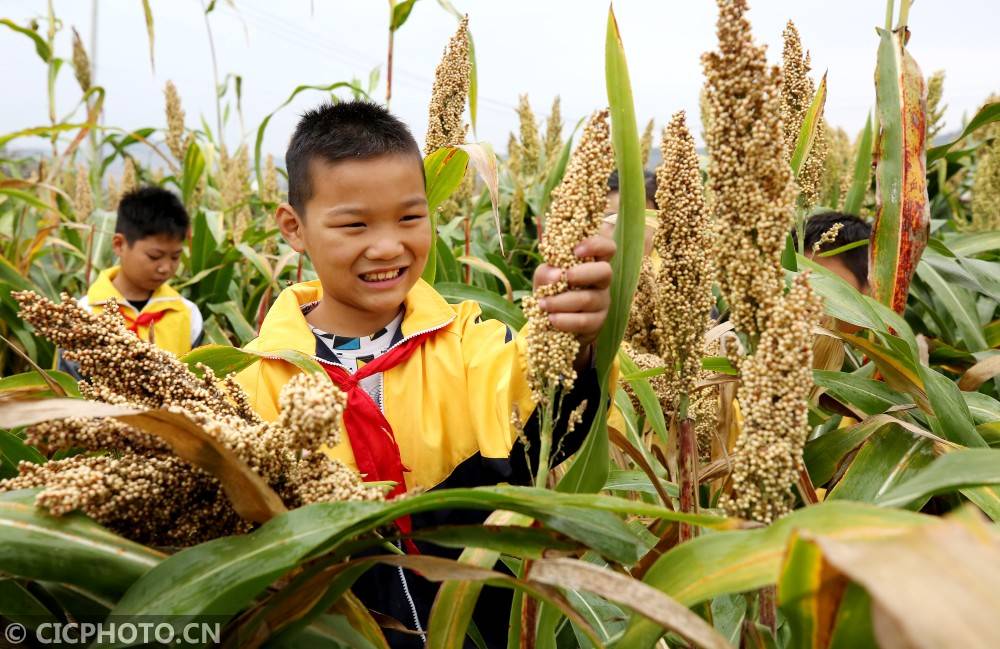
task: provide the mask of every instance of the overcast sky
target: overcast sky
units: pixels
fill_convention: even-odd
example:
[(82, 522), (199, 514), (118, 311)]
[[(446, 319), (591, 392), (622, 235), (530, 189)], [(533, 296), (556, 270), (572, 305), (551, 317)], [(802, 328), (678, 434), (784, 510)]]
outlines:
[[(386, 0), (235, 0), (236, 11), (221, 1), (209, 20), (215, 41), (220, 77), (232, 72), (243, 76), (244, 134), (234, 114), (226, 134), (227, 142), (252, 141), (259, 121), (284, 101), (295, 86), (367, 78), (372, 68), (383, 67), (376, 98), (384, 100), (388, 10)], [(607, 0), (452, 0), (459, 10), (469, 13), (478, 59), (479, 99), (478, 138), (505, 150), (508, 132), (516, 127), (517, 94), (527, 92), (538, 114), (545, 114), (554, 95), (561, 95), (564, 119), (568, 124), (606, 103), (603, 58)], [(180, 90), (190, 128), (198, 125), (200, 116), (215, 125), (212, 66), (201, 0), (151, 0), (155, 26), (155, 72), (151, 69), (141, 5), (137, 0), (98, 0), (96, 82), (107, 88), (105, 123), (128, 128), (164, 125), (162, 87), (169, 78)], [(855, 134), (875, 99), (872, 79), (877, 41), (874, 27), (884, 20), (882, 0), (755, 0), (749, 10), (756, 40), (766, 42), (770, 60), (780, 60), (782, 30), (787, 19), (794, 20), (811, 55), (816, 76), (829, 71), (828, 121)], [(694, 130), (698, 131), (698, 96), (702, 81), (700, 54), (714, 47), (715, 3), (708, 0), (618, 0), (615, 8), (626, 50), (640, 123), (653, 117), (661, 127), (675, 110), (686, 109)], [(926, 74), (943, 67), (947, 72), (945, 95), (949, 128), (959, 126), (963, 113), (972, 114), (990, 92), (1000, 90), (1000, 0), (917, 0), (912, 9), (910, 50)], [(392, 109), (409, 123), (422, 142), (433, 72), (456, 21), (433, 0), (419, 0), (408, 22), (396, 35)], [(27, 37), (0, 27), (0, 76), (4, 97), (0, 104), (0, 133), (42, 124), (47, 117), (45, 69)], [(57, 55), (70, 58), (69, 26), (75, 26), (90, 47), (92, 0), (53, 0), (57, 15), (66, 23), (57, 47)], [(305, 93), (271, 120), (264, 142), (265, 152), (282, 154), (298, 113), (319, 100), (319, 93)], [(46, 13), (45, 0), (0, 0), (0, 15), (22, 23)], [(59, 114), (68, 111), (80, 95), (68, 66), (58, 82)]]

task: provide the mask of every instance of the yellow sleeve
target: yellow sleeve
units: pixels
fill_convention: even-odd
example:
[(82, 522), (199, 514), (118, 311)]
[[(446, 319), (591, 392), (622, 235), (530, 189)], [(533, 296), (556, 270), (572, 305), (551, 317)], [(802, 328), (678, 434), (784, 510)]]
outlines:
[[(294, 374), (300, 371), (289, 363), (279, 360), (261, 359), (238, 373), (235, 377), (236, 381), (248, 395), (252, 407), (262, 418), (268, 421), (273, 421), (278, 418), (279, 409), (278, 402), (281, 389)], [(253, 350), (253, 341), (247, 345), (247, 349)]]
[(479, 303), (467, 301), (457, 306), (469, 402), (467, 406), (470, 428), (477, 434), (480, 451), (485, 458), (506, 458), (514, 442), (515, 432), (511, 422), (512, 413), (517, 409), (521, 422), (527, 421), (535, 407), (527, 381), (526, 341), (523, 333), (517, 333), (500, 321), (483, 319)]

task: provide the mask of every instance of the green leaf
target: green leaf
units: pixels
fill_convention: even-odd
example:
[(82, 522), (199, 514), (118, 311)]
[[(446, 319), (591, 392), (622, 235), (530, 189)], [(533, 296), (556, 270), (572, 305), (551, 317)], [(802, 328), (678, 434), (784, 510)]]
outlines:
[(217, 377), (222, 377), (242, 370), (263, 358), (277, 358), (290, 363), (306, 373), (325, 373), (321, 365), (312, 357), (296, 350), (280, 350), (263, 353), (222, 345), (204, 345), (189, 352), (180, 358), (189, 368), (193, 372), (200, 377), (202, 373), (196, 366), (201, 364), (211, 368)]
[(815, 256), (822, 258), (833, 257), (854, 249), (869, 246), (869, 241), (865, 239), (861, 239), (835, 248), (820, 252)]
[(927, 152), (927, 164), (929, 165), (944, 156), (952, 148), (958, 143), (982, 127), (995, 122), (1000, 121), (1000, 102), (988, 103), (981, 108), (958, 137), (950, 142), (931, 148)]
[(865, 195), (871, 183), (871, 167), (873, 152), (873, 136), (872, 117), (869, 113), (859, 144), (854, 166), (852, 182), (845, 198), (844, 211), (849, 214), (860, 214)]
[(294, 635), (284, 635), (268, 640), (267, 646), (276, 649), (299, 649), (305, 646), (314, 649), (381, 649), (356, 630), (344, 615), (325, 614), (321, 616), (310, 625)]
[(470, 80), (468, 92), (468, 105), (473, 135), (475, 136), (477, 129), (478, 103), (478, 67), (476, 58), (474, 41), (471, 31), (467, 32), (468, 40), (468, 45), (470, 68)]
[(827, 93), (826, 73), (825, 72), (803, 117), (803, 121), (796, 141), (796, 145), (789, 162), (794, 176), (797, 180), (802, 164), (809, 155), (818, 131), (822, 124), (823, 114)]
[(965, 401), (971, 415), (976, 425), (980, 424), (1000, 421), (1000, 402), (990, 396), (977, 392), (962, 392), (962, 396)]
[[(443, 649), (460, 648), (464, 646), (464, 642), (483, 583), (479, 581), (461, 580), (451, 580), (442, 584), (434, 601), (428, 626), (428, 640), (427, 649)], [(469, 548), (464, 550), (458, 560), (463, 563), (484, 568), (494, 568), (500, 556), (499, 550), (476, 548)], [(529, 525), (532, 519), (524, 515), (501, 511), (497, 511), (490, 515), (485, 524), (512, 525)]]
[[(688, 606), (729, 593), (750, 591), (776, 582), (779, 576), (783, 554), (790, 534), (795, 530), (827, 535), (834, 538), (872, 538), (908, 529), (934, 521), (932, 517), (895, 509), (884, 509), (861, 503), (825, 502), (797, 510), (764, 528), (703, 535), (676, 546), (659, 558), (647, 572), (643, 581)], [(625, 632), (618, 642), (619, 647), (652, 647), (663, 630), (653, 623), (633, 615)]]
[(369, 95), (356, 85), (348, 82), (336, 82), (328, 85), (300, 85), (296, 87), (285, 101), (264, 117), (257, 129), (254, 148), (254, 168), (258, 187), (264, 187), (262, 171), (262, 159), (261, 155), (263, 138), (268, 124), (275, 114), (292, 102), (299, 93), (308, 90), (315, 90), (325, 93), (332, 93), (335, 89), (346, 88), (368, 99)]
[(825, 388), (829, 395), (846, 405), (853, 405), (867, 415), (874, 415), (882, 413), (894, 406), (902, 405), (910, 402), (905, 396), (891, 389), (883, 382), (874, 380), (848, 373), (822, 370), (813, 370), (814, 383), (820, 387)]
[(29, 206), (39, 211), (43, 214), (54, 212), (61, 214), (54, 206), (43, 201), (32, 194), (26, 191), (10, 188), (0, 187), (0, 195), (5, 195), (22, 202)]
[[(37, 396), (60, 396), (48, 389), (48, 384), (36, 371), (32, 371), (0, 378), (0, 393), (7, 391), (14, 391), (26, 388), (42, 388), (46, 390), (37, 393)], [(80, 393), (76, 380), (67, 373), (56, 370), (45, 370), (45, 374), (62, 388), (66, 395), (70, 397), (79, 397)]]
[(808, 442), (804, 448), (803, 459), (814, 485), (823, 485), (830, 480), (845, 457), (853, 450), (859, 447), (882, 428), (896, 424), (896, 419), (886, 415), (874, 415), (851, 427), (834, 429)]
[(954, 382), (941, 374), (919, 363), (917, 369), (924, 386), (931, 408), (925, 408), (925, 413), (934, 433), (957, 444), (970, 447), (986, 447), (985, 442), (976, 430), (974, 421), (960, 390)]
[(809, 283), (822, 298), (825, 313), (842, 321), (878, 331), (886, 331), (887, 327), (870, 303), (851, 285), (828, 269), (801, 255), (797, 255), (797, 261), (799, 269), (810, 271)]
[(206, 163), (204, 155), (196, 141), (192, 140), (188, 146), (182, 166), (181, 192), (184, 205), (190, 210), (195, 210), (198, 206), (193, 206), (192, 202), (195, 191), (198, 186), (205, 169)]
[(876, 499), (877, 504), (887, 507), (900, 507), (931, 496), (986, 485), (1000, 485), (1000, 450), (984, 448), (972, 448), (952, 451), (936, 459), (928, 466), (908, 480), (894, 486)]
[(0, 24), (4, 25), (15, 31), (24, 35), (32, 39), (36, 52), (43, 62), (49, 63), (52, 57), (52, 51), (45, 39), (34, 30), (27, 27), (23, 27), (6, 18), (1, 18)]
[(500, 320), (517, 332), (526, 324), (526, 318), (518, 307), (497, 293), (478, 287), (455, 282), (438, 282), (434, 287), (445, 299), (452, 303), (456, 303), (465, 300), (473, 300), (479, 303), (486, 318)]
[(601, 404), (587, 437), (565, 475), (559, 482), (558, 489), (565, 492), (595, 492), (605, 484), (609, 469), (609, 447), (605, 414), (608, 397), (612, 388), (609, 384), (613, 364), (626, 327), (633, 295), (637, 286), (645, 235), (645, 185), (631, 84), (623, 45), (613, 9), (609, 7), (605, 46), (605, 75), (611, 118), (611, 135), (620, 182), (620, 208), (615, 227), (616, 254), (612, 260), (611, 304), (607, 318), (598, 338), (596, 350), (596, 369), (601, 385)]
[(822, 572), (822, 553), (814, 543), (801, 539), (797, 533), (792, 533), (777, 584), (778, 604), (791, 629), (791, 642), (789, 647), (797, 649), (811, 649), (823, 645), (820, 640), (829, 630), (823, 627), (831, 621), (825, 614), (831, 605), (827, 600), (843, 586), (843, 579), (836, 581)]
[(860, 586), (852, 582), (848, 584), (836, 613), (833, 630), (828, 649), (877, 649), (878, 646), (874, 636), (871, 615), (871, 601), (866, 591)]
[(423, 162), (427, 185), (426, 189), (429, 212), (434, 212), (458, 187), (464, 178), (469, 162), (469, 154), (457, 147), (445, 147), (435, 151), (426, 157)]
[(703, 370), (734, 376), (738, 376), (738, 371), (732, 365), (728, 358), (720, 356), (709, 356), (702, 358), (701, 365)]
[(931, 442), (924, 438), (916, 436), (898, 426), (893, 425), (881, 428), (871, 436), (858, 452), (837, 484), (826, 495), (828, 501), (847, 500), (874, 503), (880, 495), (910, 475), (916, 474), (935, 458)]
[(392, 8), (392, 13), (390, 25), (390, 31), (395, 32), (406, 22), (412, 10), (416, 0), (403, 0), (395, 4)]
[(952, 237), (949, 237), (946, 241), (949, 248), (954, 254), (968, 257), (995, 250), (1000, 250), (1000, 230), (989, 231), (970, 233), (961, 233)]
[[(643, 471), (614, 469), (610, 471), (608, 479), (604, 486), (603, 490), (609, 491), (634, 492), (645, 493), (656, 496), (658, 491), (647, 475)], [(678, 498), (678, 489), (676, 485), (661, 479), (661, 484), (670, 496)]]
[(442, 509), (507, 510), (530, 516), (548, 527), (624, 564), (637, 561), (643, 545), (616, 514), (625, 512), (724, 528), (733, 525), (727, 519), (706, 515), (684, 514), (653, 505), (608, 496), (562, 494), (541, 489), (509, 487), (437, 490), (387, 502), (341, 502), (309, 505), (275, 517), (250, 534), (218, 539), (175, 553), (132, 586), (111, 613), (115, 615), (176, 614), (178, 623), (205, 615), (232, 615), (242, 609), (266, 586), (310, 556), (315, 556), (405, 515)]
[(144, 15), (144, 19), (148, 38), (149, 48), (149, 52), (151, 67), (155, 75), (154, 44), (154, 21), (150, 5), (149, 0), (142, 0), (142, 4)]
[[(644, 411), (648, 422), (655, 432), (659, 435), (661, 440), (667, 440), (666, 420), (659, 401), (649, 382), (643, 378), (637, 378), (630, 384)], [(618, 357), (622, 373), (626, 375), (635, 375), (639, 374), (639, 368), (625, 352), (619, 351)]]
[(901, 314), (905, 306), (910, 282), (927, 240), (928, 228), (926, 169), (924, 153), (925, 121), (924, 103), (925, 90), (923, 78), (915, 62), (903, 45), (904, 33), (899, 31), (878, 30), (880, 37), (876, 75), (876, 93), (881, 133), (876, 171), (877, 181), (877, 214), (871, 235), (869, 281), (872, 297)]
[(782, 253), (781, 260), (781, 267), (789, 271), (794, 272), (798, 270), (796, 259), (795, 241), (791, 233), (786, 238), (785, 247)]
[(145, 573), (158, 564), (164, 555), (115, 535), (81, 514), (75, 513), (56, 518), (34, 507), (34, 492), (19, 491), (2, 494), (0, 498), (0, 571), (20, 578), (57, 581), (76, 585), (98, 594), (116, 598)]
[(934, 293), (935, 297), (940, 300), (946, 312), (956, 324), (962, 340), (970, 352), (981, 351), (989, 348), (979, 323), (975, 308), (975, 302), (972, 296), (965, 289), (945, 280), (933, 266), (927, 263), (920, 263), (917, 267), (917, 274), (921, 280), (927, 284)]
[(58, 618), (34, 595), (22, 584), (12, 579), (0, 579), (0, 615), (8, 621), (32, 629), (43, 623), (58, 623)]
[(235, 303), (231, 301), (220, 303), (207, 305), (212, 312), (226, 317), (232, 327), (235, 334), (242, 344), (245, 344), (256, 337), (256, 330), (246, 319)]
[(270, 264), (265, 257), (251, 246), (245, 243), (240, 243), (235, 247), (247, 261), (251, 263), (259, 276), (263, 280), (267, 283), (274, 281)]
[(455, 147), (443, 147), (425, 157), (423, 162), (429, 213), (431, 222), (431, 244), (427, 263), (422, 274), (422, 279), (434, 285), (439, 257), (445, 250), (446, 246), (440, 245), (437, 230), (437, 209), (457, 188), (464, 178), (469, 160), (469, 154)]
[(22, 461), (29, 462), (36, 464), (45, 464), (46, 458), (32, 446), (26, 443), (19, 437), (5, 430), (0, 430), (0, 454), (15, 465)]

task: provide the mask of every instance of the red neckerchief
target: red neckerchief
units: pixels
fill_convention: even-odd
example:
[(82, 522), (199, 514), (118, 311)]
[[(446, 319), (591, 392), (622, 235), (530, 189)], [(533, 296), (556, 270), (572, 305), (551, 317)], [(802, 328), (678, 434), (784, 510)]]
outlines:
[[(404, 473), (410, 470), (404, 465), (391, 427), (379, 407), (370, 396), (360, 385), (362, 379), (388, 370), (406, 361), (435, 330), (416, 336), (398, 345), (351, 374), (340, 366), (323, 363), (323, 367), (336, 386), (347, 394), (347, 403), (344, 415), (344, 424), (354, 455), (357, 467), (367, 481), (393, 481), (397, 483), (388, 494), (389, 500), (406, 492)], [(412, 530), (411, 517), (407, 515), (396, 520), (396, 525), (403, 534), (409, 534)], [(411, 554), (420, 554), (412, 539), (405, 539), (404, 543)]]
[(152, 313), (140, 313), (137, 318), (133, 319), (119, 306), (119, 311), (125, 320), (128, 330), (138, 334), (138, 327), (150, 327), (161, 319), (166, 315), (166, 310)]

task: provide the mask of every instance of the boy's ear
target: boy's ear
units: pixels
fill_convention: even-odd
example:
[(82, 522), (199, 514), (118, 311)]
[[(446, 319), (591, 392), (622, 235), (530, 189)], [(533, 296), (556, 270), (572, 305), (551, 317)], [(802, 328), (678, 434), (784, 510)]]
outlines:
[(278, 207), (275, 216), (278, 227), (283, 237), (296, 252), (302, 253), (305, 251), (304, 236), (304, 225), (301, 219), (292, 206), (288, 203), (281, 203)]
[(121, 257), (123, 251), (128, 244), (124, 234), (117, 232), (113, 235), (112, 244), (112, 248), (115, 255)]

